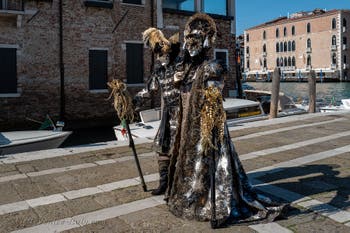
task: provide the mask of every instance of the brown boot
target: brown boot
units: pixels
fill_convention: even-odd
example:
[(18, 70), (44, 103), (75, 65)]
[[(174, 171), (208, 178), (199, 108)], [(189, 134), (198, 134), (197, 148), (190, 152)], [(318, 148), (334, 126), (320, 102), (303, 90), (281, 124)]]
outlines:
[(170, 160), (159, 160), (158, 162), (159, 168), (159, 172), (160, 178), (159, 183), (159, 187), (151, 192), (152, 195), (160, 195), (164, 194), (167, 188), (168, 182), (168, 169), (170, 162)]

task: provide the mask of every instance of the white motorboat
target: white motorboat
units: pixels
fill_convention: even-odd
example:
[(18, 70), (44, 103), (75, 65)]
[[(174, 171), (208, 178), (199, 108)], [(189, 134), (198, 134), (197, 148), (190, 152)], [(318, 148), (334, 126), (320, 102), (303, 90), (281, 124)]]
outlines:
[(65, 131), (43, 130), (35, 130), (31, 131), (20, 131), (0, 132), (0, 156), (9, 154), (27, 152), (40, 150), (51, 149), (59, 147), (63, 142), (72, 132), (70, 131)]
[[(226, 114), (228, 127), (234, 124), (251, 121), (265, 119), (268, 117), (264, 112), (259, 102), (243, 99), (226, 98), (223, 103)], [(140, 114), (141, 122), (137, 123), (130, 124), (130, 129), (133, 136), (137, 137), (153, 139), (155, 136), (159, 127), (161, 116), (161, 109), (151, 109), (149, 110), (141, 111)], [(126, 140), (128, 139), (126, 131), (120, 126), (114, 126), (114, 130), (117, 140)]]
[(320, 112), (326, 112), (343, 111), (350, 111), (350, 99), (343, 99), (341, 100), (342, 104), (340, 105), (334, 105), (324, 106), (319, 108), (320, 110)]
[[(283, 116), (287, 116), (306, 113), (306, 110), (296, 105), (292, 99), (284, 94), (285, 93), (281, 92), (279, 93), (278, 110), (278, 116), (282, 117)], [(270, 109), (271, 95), (271, 91), (259, 90), (251, 90), (245, 89), (247, 90), (244, 90), (245, 97), (250, 100), (257, 101), (261, 102), (263, 108), (265, 112), (265, 113), (269, 113)]]

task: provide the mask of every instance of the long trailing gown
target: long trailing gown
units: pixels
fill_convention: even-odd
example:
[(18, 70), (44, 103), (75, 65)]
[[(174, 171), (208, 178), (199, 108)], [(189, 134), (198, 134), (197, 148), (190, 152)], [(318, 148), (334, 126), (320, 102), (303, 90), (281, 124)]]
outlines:
[(203, 135), (201, 128), (202, 117), (201, 112), (204, 97), (203, 92), (208, 86), (213, 85), (218, 87), (222, 87), (223, 82), (221, 66), (215, 62), (205, 60), (184, 65), (183, 69), (186, 76), (182, 82), (180, 87), (181, 93), (180, 103), (179, 126), (174, 144), (174, 148), (170, 166), (169, 183), (166, 197), (170, 211), (176, 216), (191, 219), (202, 221), (210, 220), (212, 216), (211, 201), (210, 167), (212, 156), (215, 156), (215, 207), (216, 218), (226, 223), (230, 223), (263, 219), (267, 219), (272, 220), (281, 213), (285, 206), (276, 204), (268, 198), (257, 193), (251, 185), (239, 159), (234, 146), (230, 138), (228, 128), (225, 121), (223, 131), (223, 140), (213, 139), (215, 155), (203, 149), (202, 145)]

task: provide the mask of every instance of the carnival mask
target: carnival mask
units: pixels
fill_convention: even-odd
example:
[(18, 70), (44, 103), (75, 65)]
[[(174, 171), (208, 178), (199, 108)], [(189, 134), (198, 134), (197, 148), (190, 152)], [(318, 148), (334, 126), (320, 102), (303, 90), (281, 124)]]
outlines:
[(203, 49), (203, 39), (201, 35), (199, 34), (193, 33), (186, 35), (185, 40), (184, 49), (186, 49), (191, 57), (197, 56)]

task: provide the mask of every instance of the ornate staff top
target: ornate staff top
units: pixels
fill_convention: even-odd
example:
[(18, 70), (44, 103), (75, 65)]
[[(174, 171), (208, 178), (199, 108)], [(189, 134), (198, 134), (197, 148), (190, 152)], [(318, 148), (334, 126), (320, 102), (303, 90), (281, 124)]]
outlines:
[(118, 79), (113, 79), (113, 80), (107, 83), (107, 84), (112, 90), (110, 96), (107, 98), (110, 99), (114, 96), (114, 100), (113, 105), (115, 109), (120, 120), (127, 120), (130, 122), (132, 122), (134, 118), (134, 112), (133, 108), (132, 99), (128, 91), (127, 90), (125, 83)]

